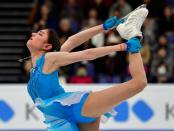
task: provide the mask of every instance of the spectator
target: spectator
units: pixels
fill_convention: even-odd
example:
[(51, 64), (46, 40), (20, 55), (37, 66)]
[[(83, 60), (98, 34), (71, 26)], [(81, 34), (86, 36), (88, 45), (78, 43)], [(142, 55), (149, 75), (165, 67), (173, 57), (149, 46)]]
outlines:
[(119, 0), (114, 4), (113, 4), (109, 11), (109, 16), (111, 17), (113, 13), (116, 8), (120, 10), (120, 17), (124, 17), (126, 15), (130, 12), (132, 11), (132, 7), (125, 1), (127, 0)]
[(151, 72), (154, 77), (155, 78), (151, 81), (153, 82), (164, 83), (169, 82), (172, 76), (172, 65), (173, 65), (171, 60), (170, 57), (169, 55), (168, 57), (167, 50), (164, 48), (159, 48), (157, 52), (157, 56), (155, 57), (154, 58), (152, 62)]
[(108, 45), (109, 43), (109, 45), (112, 44), (110, 45), (115, 44), (120, 44), (122, 41), (121, 37), (119, 36), (118, 32), (114, 31), (110, 31), (108, 34), (106, 41)]
[(91, 44), (93, 44), (93, 46), (97, 47), (101, 47), (105, 44), (104, 43), (105, 38), (104, 33), (99, 33), (101, 34), (98, 34), (91, 39)]
[(58, 33), (60, 41), (60, 43), (62, 43), (63, 44), (67, 38), (71, 36), (73, 34), (70, 26), (70, 19), (68, 18), (62, 18), (58, 24)]
[(161, 34), (169, 32), (172, 32), (174, 29), (174, 16), (172, 10), (172, 8), (168, 6), (166, 6), (163, 13), (162, 17), (159, 18), (159, 33)]
[(150, 73), (150, 68), (149, 70), (150, 66), (151, 56), (151, 52), (150, 47), (148, 43), (143, 43), (143, 46), (141, 52), (142, 58), (144, 65), (145, 71), (147, 75)]
[(159, 17), (159, 15), (160, 17), (163, 12), (164, 8), (166, 5), (164, 0), (143, 0), (146, 5), (147, 5), (147, 9), (149, 10), (149, 15), (147, 15), (151, 18), (155, 18), (155, 19)]
[(82, 66), (79, 66), (77, 70), (76, 69), (76, 73), (75, 76), (70, 77), (70, 81), (68, 82), (73, 83), (79, 84), (82, 83), (92, 83), (93, 81), (92, 77), (90, 76), (88, 76), (86, 67), (84, 65), (80, 65)]
[(149, 18), (146, 18), (145, 22), (144, 22), (142, 31), (143, 33), (144, 38), (143, 38), (145, 43), (147, 43), (151, 46), (151, 50), (154, 50), (156, 42), (156, 37), (157, 31), (156, 20), (152, 18), (148, 17)]
[(47, 27), (48, 17), (49, 13), (49, 9), (48, 4), (47, 6), (46, 4), (42, 6), (40, 11), (41, 13), (41, 19), (39, 21), (35, 23), (33, 27), (33, 31), (35, 32), (39, 30), (43, 29)]
[(67, 0), (67, 3), (65, 5), (65, 11), (68, 12), (68, 16), (73, 16), (71, 15), (75, 16), (78, 16), (80, 13), (80, 5), (79, 5), (77, 0)]
[(114, 8), (114, 9), (111, 15), (114, 16), (118, 16), (116, 17), (120, 18), (120, 9), (118, 8)]
[(64, 13), (69, 17), (70, 21), (70, 25), (73, 33), (77, 33), (80, 29), (80, 26), (79, 21), (83, 20), (82, 19), (83, 14), (81, 10), (81, 6), (78, 4), (78, 0), (68, 0), (67, 4), (65, 4), (65, 8), (64, 12), (65, 11)]
[(83, 25), (81, 26), (89, 28), (90, 27), (97, 25), (99, 23), (98, 18), (98, 13), (96, 9), (95, 8), (91, 8), (88, 13), (88, 15), (87, 19), (84, 19), (83, 21)]
[[(132, 10), (131, 6), (132, 7), (136, 7), (143, 3), (139, 1), (125, 0), (87, 0), (89, 1), (73, 0), (60, 1), (54, 0), (39, 0), (38, 5), (36, 4), (38, 8), (34, 8), (32, 15), (36, 14), (36, 21), (33, 27), (33, 30), (37, 31), (37, 30), (50, 27), (56, 29), (58, 33), (60, 38), (60, 42), (63, 44), (68, 37), (79, 31), (99, 24), (106, 19), (108, 15), (112, 16), (116, 16), (120, 18), (124, 16)], [(174, 77), (172, 73), (172, 65), (171, 58), (174, 58), (174, 52), (173, 54), (174, 44), (174, 16), (172, 6), (171, 4), (169, 7), (169, 3), (174, 3), (170, 0), (143, 0), (149, 10), (149, 14), (147, 19), (145, 20), (142, 31), (144, 35), (143, 42), (143, 47), (141, 52), (144, 64), (148, 78), (151, 82), (170, 82), (172, 77)], [(79, 72), (86, 72), (85, 80), (89, 80), (93, 82), (110, 83), (123, 81), (130, 78), (129, 76), (129, 71), (125, 70), (127, 66), (126, 56), (126, 52), (117, 52), (115, 53), (109, 55), (111, 56), (104, 57), (91, 62), (85, 63), (84, 67), (79, 66), (79, 63), (73, 64), (66, 67), (60, 69), (60, 73), (63, 81), (68, 81), (73, 80), (71, 82), (77, 83), (81, 80), (82, 76), (78, 76)], [(85, 49), (98, 47), (121, 43), (123, 41), (115, 30), (108, 32), (99, 34), (75, 49), (74, 50), (76, 51)], [(26, 63), (26, 70), (29, 70), (29, 63)], [(40, 10), (40, 13), (35, 14), (36, 10)], [(76, 77), (81, 79), (71, 79)], [(31, 17), (31, 21), (35, 18)]]
[(103, 0), (94, 0), (93, 4), (92, 2), (92, 7), (96, 9), (98, 13), (98, 19), (103, 21), (107, 19), (108, 17), (108, 6), (107, 8), (103, 2)]
[(167, 51), (168, 53), (169, 49), (168, 41), (166, 37), (167, 36), (162, 35), (158, 37), (158, 43), (156, 45), (156, 50), (155, 50), (156, 52), (158, 48), (165, 48)]

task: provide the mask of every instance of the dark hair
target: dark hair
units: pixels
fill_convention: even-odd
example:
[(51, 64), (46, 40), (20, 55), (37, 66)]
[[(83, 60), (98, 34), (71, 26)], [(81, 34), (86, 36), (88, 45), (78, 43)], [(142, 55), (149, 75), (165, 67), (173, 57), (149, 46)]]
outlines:
[(60, 47), (61, 45), (59, 41), (59, 38), (55, 30), (51, 29), (48, 29), (48, 43), (51, 44), (52, 44), (52, 48), (47, 52), (60, 51)]

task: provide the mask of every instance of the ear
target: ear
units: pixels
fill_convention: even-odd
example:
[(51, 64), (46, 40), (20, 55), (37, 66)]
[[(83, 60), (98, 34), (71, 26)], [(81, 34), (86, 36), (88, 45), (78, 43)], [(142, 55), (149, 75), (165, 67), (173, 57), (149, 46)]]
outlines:
[(43, 50), (48, 51), (52, 48), (52, 45), (50, 44), (45, 44), (43, 48)]

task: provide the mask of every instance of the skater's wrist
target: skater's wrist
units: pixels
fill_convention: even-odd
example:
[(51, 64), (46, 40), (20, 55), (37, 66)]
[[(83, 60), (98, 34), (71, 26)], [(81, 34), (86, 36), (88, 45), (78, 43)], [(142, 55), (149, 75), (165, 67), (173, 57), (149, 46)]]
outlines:
[(115, 16), (112, 17), (106, 20), (103, 24), (103, 28), (104, 30), (108, 30), (112, 29), (117, 26), (121, 23), (125, 22), (123, 21), (125, 20), (119, 19)]
[(141, 37), (137, 36), (137, 37), (132, 38), (127, 41), (126, 43), (127, 47), (127, 51), (131, 53), (139, 53), (142, 47), (140, 41)]

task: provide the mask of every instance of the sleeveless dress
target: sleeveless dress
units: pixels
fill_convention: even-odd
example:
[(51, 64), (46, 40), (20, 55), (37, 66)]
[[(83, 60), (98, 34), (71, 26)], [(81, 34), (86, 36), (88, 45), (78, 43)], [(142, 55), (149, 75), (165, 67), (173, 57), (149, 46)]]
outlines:
[[(45, 119), (44, 123), (48, 125), (47, 131), (79, 131), (78, 126), (77, 128), (77, 123), (88, 123), (96, 121), (96, 118), (93, 118), (82, 116), (81, 113), (82, 108), (90, 92), (85, 91), (83, 92), (65, 92), (61, 85), (60, 86), (58, 75), (58, 70), (48, 74), (43, 74), (42, 70), (44, 63), (45, 58), (45, 54), (42, 55), (37, 59), (35, 67), (33, 67), (30, 71), (30, 79), (28, 83), (28, 92), (36, 106), (43, 114), (45, 118)], [(116, 114), (112, 111), (107, 113), (106, 113), (103, 118), (104, 119), (108, 118)]]

